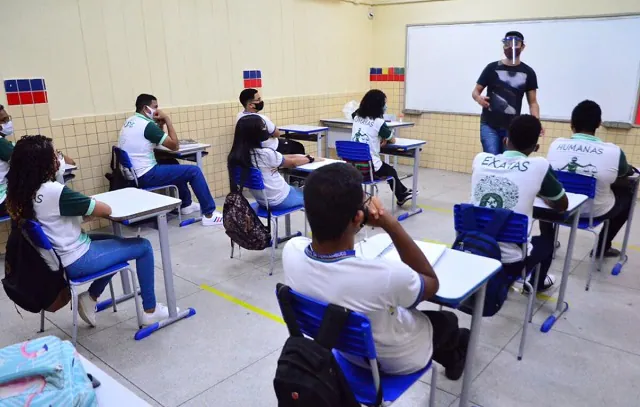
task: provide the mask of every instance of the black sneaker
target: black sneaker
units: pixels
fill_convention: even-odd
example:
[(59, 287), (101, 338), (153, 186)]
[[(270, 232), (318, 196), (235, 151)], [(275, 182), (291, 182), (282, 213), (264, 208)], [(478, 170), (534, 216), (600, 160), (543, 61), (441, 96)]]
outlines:
[(458, 344), (458, 348), (455, 352), (455, 359), (449, 366), (445, 367), (445, 376), (449, 379), (454, 381), (459, 380), (463, 373), (465, 365), (467, 352), (470, 336), (470, 330), (467, 328), (460, 328), (459, 333)]
[[(607, 258), (614, 258), (619, 257), (621, 253), (619, 250), (612, 247), (610, 248), (604, 252), (604, 257)], [(593, 254), (593, 249), (590, 253), (590, 258)], [(598, 258), (599, 256), (599, 250), (598, 253)]]
[(398, 206), (402, 206), (408, 201), (412, 199), (412, 190), (409, 189), (401, 198), (397, 199), (397, 204)]

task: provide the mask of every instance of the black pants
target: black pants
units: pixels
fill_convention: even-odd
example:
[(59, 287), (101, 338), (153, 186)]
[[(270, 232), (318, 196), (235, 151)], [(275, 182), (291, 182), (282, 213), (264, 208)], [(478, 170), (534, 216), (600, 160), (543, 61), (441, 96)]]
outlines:
[[(598, 255), (604, 243), (605, 251), (611, 248), (612, 242), (616, 236), (628, 219), (633, 196), (631, 187), (626, 185), (621, 186), (617, 185), (612, 185), (611, 187), (615, 197), (615, 203), (611, 210), (607, 213), (601, 216), (593, 218), (597, 221), (609, 220), (609, 225), (607, 237), (607, 241), (603, 242), (604, 238), (604, 227), (600, 234), (596, 252)], [(540, 228), (541, 234), (555, 238), (555, 229), (556, 225), (548, 222), (540, 222)]]
[[(394, 178), (395, 182), (395, 195), (397, 199), (404, 199), (406, 195), (408, 190), (402, 183), (399, 178), (396, 170), (391, 166), (387, 163), (383, 162), (379, 170), (374, 172), (374, 176), (381, 178), (390, 176)], [(392, 181), (388, 181), (389, 185), (393, 190), (393, 185)]]
[[(534, 236), (531, 241), (532, 247), (531, 253), (527, 256), (525, 260), (513, 263), (503, 264), (502, 273), (506, 273), (514, 281), (522, 275), (523, 268), (526, 267), (527, 273), (540, 263), (540, 271), (538, 287), (533, 287), (537, 290), (542, 289), (552, 261), (554, 242), (554, 235), (548, 236), (546, 235)], [(529, 282), (534, 285), (533, 274)]]
[(3, 217), (8, 215), (8, 213), (6, 207), (6, 200), (0, 204), (0, 217)]
[(456, 362), (461, 355), (460, 351), (463, 346), (459, 343), (460, 331), (458, 324), (458, 318), (454, 313), (447, 311), (421, 311), (430, 319), (433, 329), (432, 335), (433, 345), (433, 360), (444, 366), (445, 368)]

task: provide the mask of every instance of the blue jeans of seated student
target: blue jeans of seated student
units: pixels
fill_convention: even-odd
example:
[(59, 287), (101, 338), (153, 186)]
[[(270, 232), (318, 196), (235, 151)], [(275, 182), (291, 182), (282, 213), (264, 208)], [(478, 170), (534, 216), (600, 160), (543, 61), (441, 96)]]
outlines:
[(304, 200), (302, 191), (298, 188), (291, 186), (288, 194), (284, 201), (279, 204), (274, 206), (270, 206), (270, 210), (283, 210), (292, 208), (298, 206), (304, 205)]
[(496, 129), (492, 127), (485, 123), (481, 123), (480, 128), (480, 136), (483, 149), (484, 153), (490, 153), (496, 155), (501, 154), (505, 151), (504, 141), (507, 136), (507, 129)]
[[(143, 306), (144, 310), (149, 310), (155, 308), (156, 302), (154, 287), (154, 263), (153, 250), (149, 241), (143, 238), (123, 238), (106, 234), (92, 234), (89, 250), (72, 264), (66, 267), (66, 271), (70, 278), (79, 278), (97, 273), (119, 263), (135, 259)], [(92, 297), (98, 298), (106, 288), (113, 275), (96, 280), (92, 283), (88, 291)]]
[(192, 198), (187, 184), (190, 184), (201, 206), (201, 214), (208, 215), (212, 213), (217, 209), (213, 198), (209, 190), (206, 180), (199, 167), (192, 165), (181, 165), (156, 165), (150, 170), (137, 180), (142, 188), (147, 188), (168, 185), (175, 185), (178, 189), (183, 208), (192, 204)]

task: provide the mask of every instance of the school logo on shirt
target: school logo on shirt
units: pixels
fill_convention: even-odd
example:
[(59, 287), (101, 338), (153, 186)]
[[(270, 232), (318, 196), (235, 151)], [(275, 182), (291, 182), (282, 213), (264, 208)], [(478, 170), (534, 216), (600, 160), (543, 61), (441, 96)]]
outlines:
[(473, 191), (474, 197), (474, 201), (479, 203), (480, 207), (511, 209), (515, 207), (519, 198), (519, 191), (517, 185), (507, 178), (493, 175), (489, 175), (480, 179)]
[(362, 128), (359, 128), (357, 132), (353, 137), (354, 141), (366, 143), (368, 142), (369, 138), (368, 134), (362, 132)]
[(567, 172), (574, 173), (578, 173), (582, 175), (595, 177), (598, 172), (596, 166), (590, 163), (585, 165), (579, 163), (577, 157), (572, 157), (570, 162), (565, 165), (557, 170), (562, 171), (566, 170)]

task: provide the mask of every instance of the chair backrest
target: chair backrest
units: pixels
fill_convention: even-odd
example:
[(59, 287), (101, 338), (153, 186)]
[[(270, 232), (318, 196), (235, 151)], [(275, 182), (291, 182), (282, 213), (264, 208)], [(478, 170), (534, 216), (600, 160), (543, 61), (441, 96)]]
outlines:
[[(364, 357), (369, 360), (376, 360), (376, 353), (370, 321), (365, 315), (353, 311), (349, 316), (347, 322), (340, 335), (335, 349), (352, 355)], [(316, 338), (319, 332), (320, 326), (328, 304), (298, 293), (291, 289), (292, 298), (291, 302), (293, 307), (296, 319), (302, 333), (312, 338)]]
[(59, 267), (59, 260), (54, 250), (51, 242), (42, 229), (40, 224), (38, 222), (31, 220), (23, 220), (21, 227), (26, 233), (29, 240), (34, 247), (44, 255), (43, 257), (52, 270), (57, 270)]
[[(528, 218), (526, 215), (513, 212), (508, 218), (498, 235), (495, 241), (506, 243), (524, 244), (528, 242)], [(484, 207), (474, 207), (474, 214), (476, 226), (476, 231), (481, 232), (492, 220), (496, 209)], [(467, 228), (463, 219), (463, 209), (466, 205), (458, 204), (454, 206), (454, 226), (457, 233), (469, 232), (471, 230)]]
[(355, 166), (362, 174), (366, 178), (370, 181), (374, 181), (374, 175), (373, 177), (374, 169), (370, 149), (367, 143), (352, 141), (336, 141), (336, 152), (338, 157)]
[(264, 190), (265, 188), (261, 171), (254, 167), (250, 168), (248, 173), (246, 173), (246, 169), (237, 166), (233, 168), (233, 179), (236, 185), (240, 185), (245, 188), (256, 190)]
[(112, 149), (117, 158), (120, 165), (126, 178), (131, 181), (132, 180), (135, 184), (138, 188), (138, 180), (134, 170), (132, 162), (127, 152), (124, 150), (116, 146), (113, 146)]
[(595, 198), (597, 178), (589, 176), (563, 171), (554, 171), (557, 179), (563, 186), (566, 192), (567, 192), (585, 195), (591, 199)]

